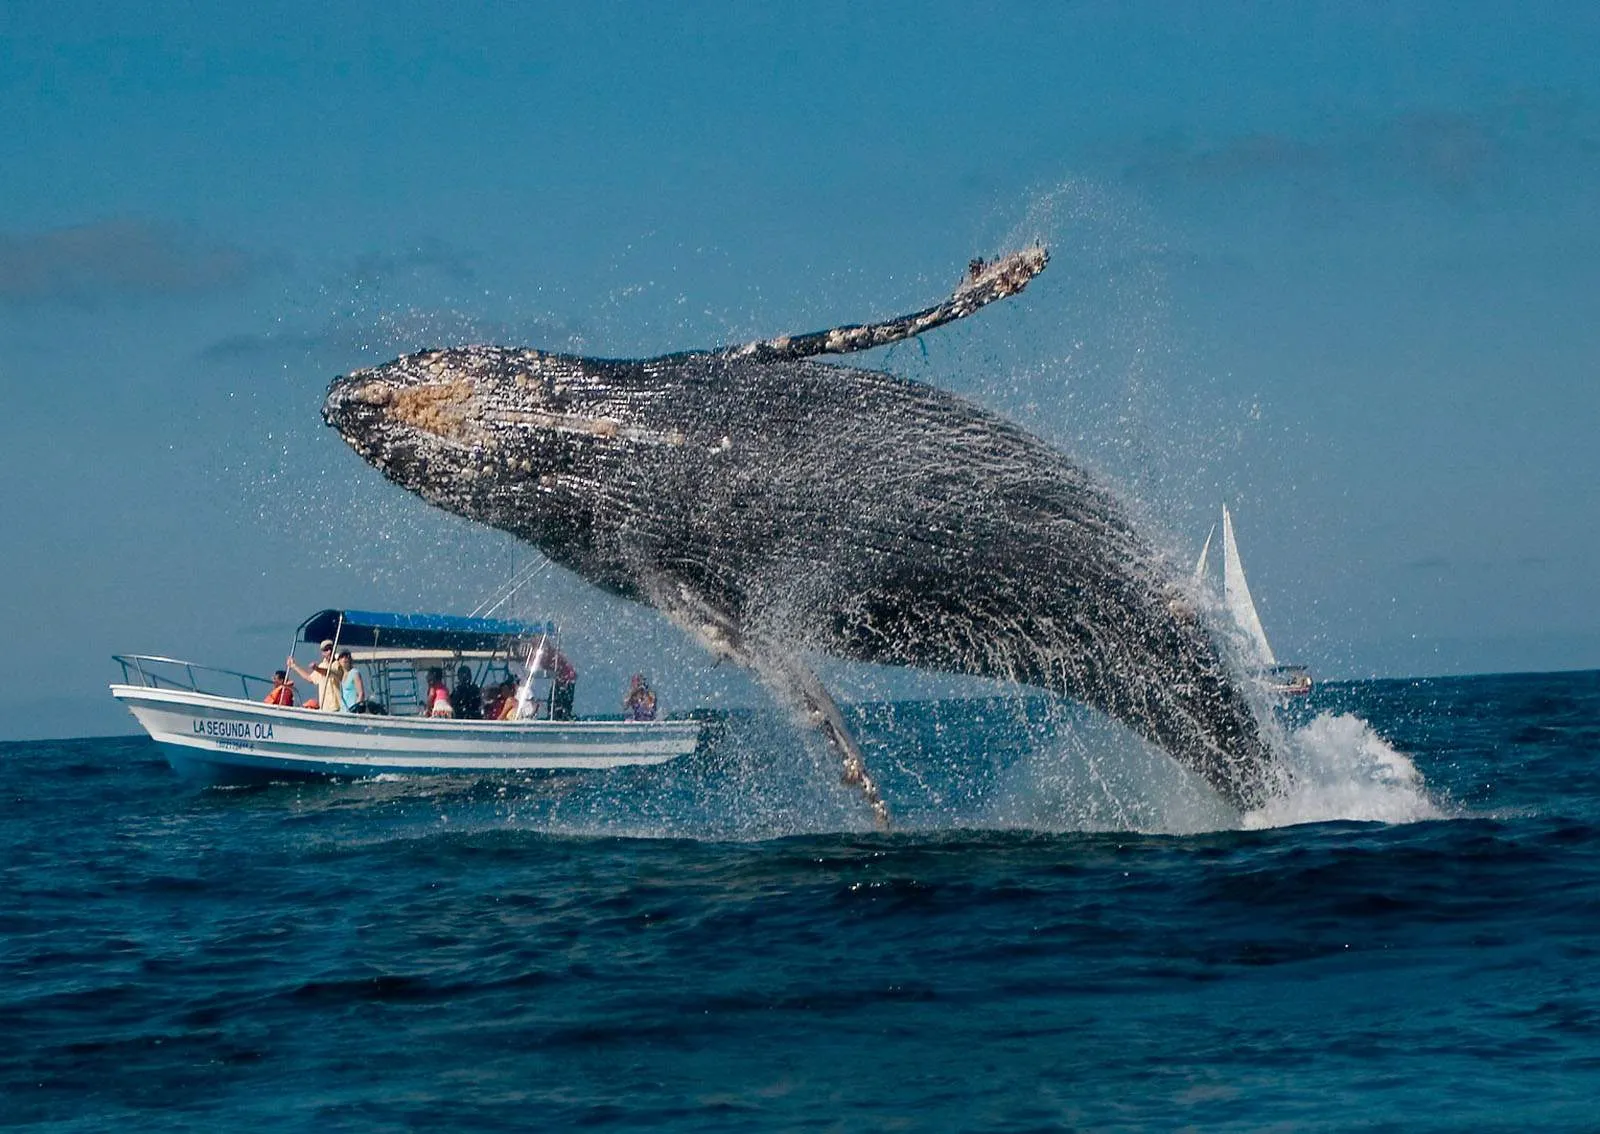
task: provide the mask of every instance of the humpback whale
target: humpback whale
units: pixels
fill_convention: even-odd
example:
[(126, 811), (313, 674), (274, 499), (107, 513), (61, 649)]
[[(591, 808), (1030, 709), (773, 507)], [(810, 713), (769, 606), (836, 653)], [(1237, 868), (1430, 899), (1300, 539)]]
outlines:
[(443, 509), (514, 534), (599, 588), (658, 608), (714, 652), (748, 666), (825, 734), (882, 822), (888, 811), (834, 700), (802, 659), (812, 654), (996, 678), (1045, 689), (1095, 707), (1156, 744), (1241, 810), (1264, 803), (1279, 775), (1253, 708), (1172, 566), (1138, 532), (1110, 489), (1043, 440), (962, 397), (894, 374), (814, 361), (919, 335), (1020, 291), (1048, 262), (1046, 250), (1034, 246), (990, 262), (975, 259), (945, 302), (896, 319), (645, 359), (598, 359), (491, 345), (428, 350), (334, 379), (324, 402), (323, 419), (384, 476)]

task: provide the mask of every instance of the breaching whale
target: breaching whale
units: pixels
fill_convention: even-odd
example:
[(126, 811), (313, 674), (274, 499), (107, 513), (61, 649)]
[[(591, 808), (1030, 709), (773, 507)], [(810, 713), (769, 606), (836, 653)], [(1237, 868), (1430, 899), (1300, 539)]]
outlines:
[(988, 263), (975, 259), (949, 300), (888, 321), (639, 360), (592, 359), (494, 345), (428, 350), (333, 380), (323, 419), (384, 475), (438, 507), (514, 534), (596, 586), (658, 608), (716, 652), (750, 667), (791, 703), (798, 703), (841, 753), (847, 782), (859, 784), (881, 821), (887, 811), (833, 700), (803, 660), (809, 653), (997, 678), (1043, 688), (1092, 705), (1157, 744), (1241, 810), (1262, 804), (1278, 776), (1253, 708), (1185, 593), (1182, 577), (1141, 537), (1111, 491), (1041, 439), (957, 395), (892, 374), (811, 361), (816, 355), (863, 350), (923, 333), (1022, 289), (1048, 262), (1037, 246)]

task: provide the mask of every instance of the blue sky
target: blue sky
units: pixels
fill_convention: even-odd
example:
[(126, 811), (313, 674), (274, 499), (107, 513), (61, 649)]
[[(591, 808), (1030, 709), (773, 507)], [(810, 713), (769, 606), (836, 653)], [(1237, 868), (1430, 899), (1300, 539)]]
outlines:
[[(1021, 299), (871, 361), (966, 394), (1034, 428), (1118, 483), (1174, 554), (1192, 555), (1221, 500), (1233, 504), (1256, 598), (1279, 653), (1334, 677), (1600, 666), (1600, 622), (1589, 586), (1600, 551), (1600, 214), (1600, 11), (1590, 5), (1332, 4), (1067, 4), (980, 12), (967, 5), (488, 6), (476, 13), (423, 4), (96, 5), (0, 7), (0, 419), (1, 737), (111, 732), (131, 723), (102, 692), (112, 651), (166, 652), (260, 672), (273, 668), (298, 620), (323, 605), (469, 609), (529, 559), (512, 542), (430, 512), (364, 467), (317, 418), (331, 376), (423, 346), (488, 339), (606, 355), (647, 354), (897, 313), (943, 296), (969, 258), (1042, 237), (1054, 263)], [(523, 604), (571, 625), (598, 710), (634, 664), (681, 670), (680, 698), (749, 696), (657, 621), (549, 574)]]

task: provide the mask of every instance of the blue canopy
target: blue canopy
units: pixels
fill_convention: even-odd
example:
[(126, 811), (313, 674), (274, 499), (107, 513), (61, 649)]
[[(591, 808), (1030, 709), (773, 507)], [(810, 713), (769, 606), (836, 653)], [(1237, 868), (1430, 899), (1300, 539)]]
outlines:
[(554, 623), (533, 623), (491, 618), (479, 618), (427, 613), (396, 613), (329, 609), (314, 614), (301, 625), (300, 640), (312, 643), (332, 639), (341, 646), (371, 648), (462, 650), (492, 650), (502, 647), (507, 639), (532, 638), (557, 633)]

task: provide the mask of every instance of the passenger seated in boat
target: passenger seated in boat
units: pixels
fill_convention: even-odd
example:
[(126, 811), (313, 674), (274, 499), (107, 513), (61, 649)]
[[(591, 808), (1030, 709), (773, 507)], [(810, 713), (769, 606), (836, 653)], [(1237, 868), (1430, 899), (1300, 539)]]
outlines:
[(264, 699), (265, 704), (287, 707), (293, 707), (295, 703), (296, 692), (293, 682), (289, 680), (285, 670), (276, 670), (273, 676), (273, 687)]
[(455, 690), (449, 696), (454, 715), (458, 719), (482, 719), (483, 715), (481, 690), (473, 681), (470, 667), (462, 664), (457, 671)]
[(629, 689), (623, 701), (623, 710), (627, 719), (634, 721), (651, 721), (656, 719), (657, 707), (656, 695), (650, 688), (644, 674), (635, 674), (631, 680)]
[(291, 655), (287, 660), (288, 668), (317, 687), (317, 698), (313, 701), (308, 701), (302, 708), (314, 708), (326, 712), (337, 712), (342, 710), (343, 704), (340, 690), (345, 674), (343, 663), (333, 658), (334, 644), (332, 640), (323, 640), (319, 646), (320, 661), (313, 664), (309, 671), (301, 667)]
[[(483, 717), (487, 720), (504, 720), (514, 718), (515, 700), (515, 684), (509, 680), (488, 687), (483, 709)], [(507, 716), (507, 706), (509, 702), (512, 715)]]
[(442, 668), (435, 667), (428, 670), (428, 687), (424, 698), (422, 715), (429, 717), (437, 717), (448, 718), (454, 715), (447, 687), (445, 686)]

